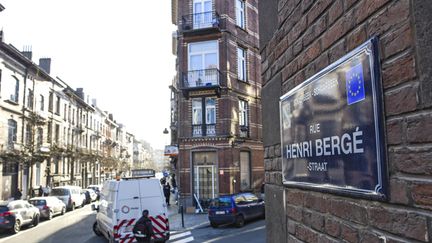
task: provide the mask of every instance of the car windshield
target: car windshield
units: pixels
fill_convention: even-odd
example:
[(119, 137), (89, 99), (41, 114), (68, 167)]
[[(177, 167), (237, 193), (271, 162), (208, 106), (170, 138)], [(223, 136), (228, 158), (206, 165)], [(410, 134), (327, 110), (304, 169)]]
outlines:
[(59, 188), (54, 188), (53, 190), (52, 188), (51, 195), (54, 196), (65, 196), (69, 195), (69, 193), (67, 189)]
[(46, 205), (46, 201), (44, 200), (30, 200), (29, 203), (35, 206), (41, 206)]
[(222, 198), (217, 198), (212, 201), (211, 206), (216, 207), (230, 207), (231, 205), (231, 198), (229, 197), (220, 197)]

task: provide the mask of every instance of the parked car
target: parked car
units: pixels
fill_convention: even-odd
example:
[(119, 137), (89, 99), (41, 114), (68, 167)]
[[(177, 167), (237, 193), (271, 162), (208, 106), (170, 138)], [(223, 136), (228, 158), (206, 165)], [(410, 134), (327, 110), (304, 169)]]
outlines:
[(3, 202), (0, 203), (0, 229), (4, 229), (9, 230), (13, 233), (18, 233), (23, 225), (31, 224), (37, 226), (39, 223), (40, 216), (39, 209), (30, 204), (26, 201), (22, 200), (13, 200), (15, 201)]
[(56, 187), (52, 189), (51, 194), (51, 196), (54, 196), (63, 201), (63, 202), (66, 206), (67, 210), (73, 211), (76, 207), (81, 207), (85, 205), (85, 197), (81, 192), (81, 188), (77, 186), (59, 186), (61, 187)]
[(261, 217), (265, 217), (265, 207), (264, 200), (259, 198), (251, 193), (240, 193), (232, 195), (222, 196), (213, 200), (210, 205), (208, 212), (208, 216), (210, 223), (212, 227), (217, 227), (223, 224), (234, 224), (238, 227), (242, 227), (247, 219), (248, 220)]
[(89, 189), (90, 189), (94, 190), (97, 195), (97, 200), (101, 199), (100, 198), (100, 194), (102, 189), (102, 185), (90, 185), (86, 188)]
[(63, 201), (62, 201), (56, 197), (52, 196), (47, 196), (49, 197), (39, 197), (31, 198), (28, 202), (38, 208), (40, 212), (40, 216), (46, 219), (51, 220), (54, 215), (59, 215), (57, 214), (63, 215), (66, 211), (66, 206)]
[(91, 189), (84, 189), (82, 190), (86, 198), (85, 202), (86, 204), (90, 204), (91, 202), (96, 201), (97, 197), (97, 194)]

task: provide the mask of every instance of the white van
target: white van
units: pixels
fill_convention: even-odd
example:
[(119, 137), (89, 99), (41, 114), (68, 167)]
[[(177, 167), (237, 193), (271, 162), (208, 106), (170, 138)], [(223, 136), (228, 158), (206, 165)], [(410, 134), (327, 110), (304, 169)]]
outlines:
[(50, 196), (54, 196), (63, 201), (67, 208), (67, 210), (71, 210), (72, 211), (77, 207), (83, 207), (85, 204), (85, 195), (82, 194), (81, 189), (80, 187), (76, 186), (59, 186), (61, 187), (56, 187), (51, 190)]
[(135, 223), (142, 215), (142, 211), (146, 209), (149, 211), (149, 218), (151, 219), (154, 233), (153, 240), (159, 242), (166, 242), (169, 238), (169, 225), (167, 211), (167, 207), (159, 179), (137, 178), (117, 180), (112, 180), (106, 181), (103, 186), (100, 196), (99, 206), (93, 208), (98, 211), (93, 227), (94, 232), (99, 236), (104, 236), (111, 242), (130, 242), (134, 240), (132, 230)]

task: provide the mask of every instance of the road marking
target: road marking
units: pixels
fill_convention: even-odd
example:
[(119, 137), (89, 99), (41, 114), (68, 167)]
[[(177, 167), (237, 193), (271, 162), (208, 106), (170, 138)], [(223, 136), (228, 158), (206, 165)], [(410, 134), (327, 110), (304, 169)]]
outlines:
[(265, 226), (262, 226), (258, 227), (244, 231), (240, 232), (236, 232), (228, 235), (226, 235), (211, 239), (212, 240), (205, 241), (202, 243), (209, 243), (213, 242), (229, 237), (236, 235), (248, 233), (259, 230), (264, 229), (265, 229)]
[(191, 233), (189, 230), (188, 232), (180, 233), (181, 234), (170, 235), (170, 240), (174, 240), (180, 238), (190, 235), (191, 235)]
[[(194, 241), (194, 237), (190, 236), (192, 237), (190, 237), (183, 239), (175, 241), (172, 241), (172, 243), (186, 243)], [(171, 243), (171, 240), (170, 241)]]

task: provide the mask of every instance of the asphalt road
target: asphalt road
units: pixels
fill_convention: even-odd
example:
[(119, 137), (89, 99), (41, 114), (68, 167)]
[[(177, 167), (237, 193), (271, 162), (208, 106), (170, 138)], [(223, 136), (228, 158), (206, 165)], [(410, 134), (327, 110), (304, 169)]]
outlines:
[(31, 226), (22, 228), (22, 229), (18, 234), (12, 235), (8, 233), (4, 233), (0, 234), (0, 243), (40, 243), (59, 243), (57, 242), (66, 243), (106, 243), (107, 241), (102, 238), (97, 237), (93, 232), (91, 228), (95, 220), (95, 212), (92, 211), (90, 205), (88, 205), (83, 208), (76, 209), (75, 211), (69, 212), (62, 216), (57, 216), (50, 220), (41, 221), (39, 225), (35, 227)]
[[(236, 242), (259, 243), (265, 243), (266, 241), (265, 220), (257, 220), (246, 223), (244, 227), (240, 228), (237, 228), (231, 225), (221, 226), (217, 228), (213, 228), (208, 224), (204, 226), (194, 229), (190, 231), (176, 233), (172, 234), (172, 239), (168, 242), (177, 243), (187, 243), (191, 242), (208, 243), (217, 243)], [(185, 235), (182, 237), (178, 237), (175, 235)]]

